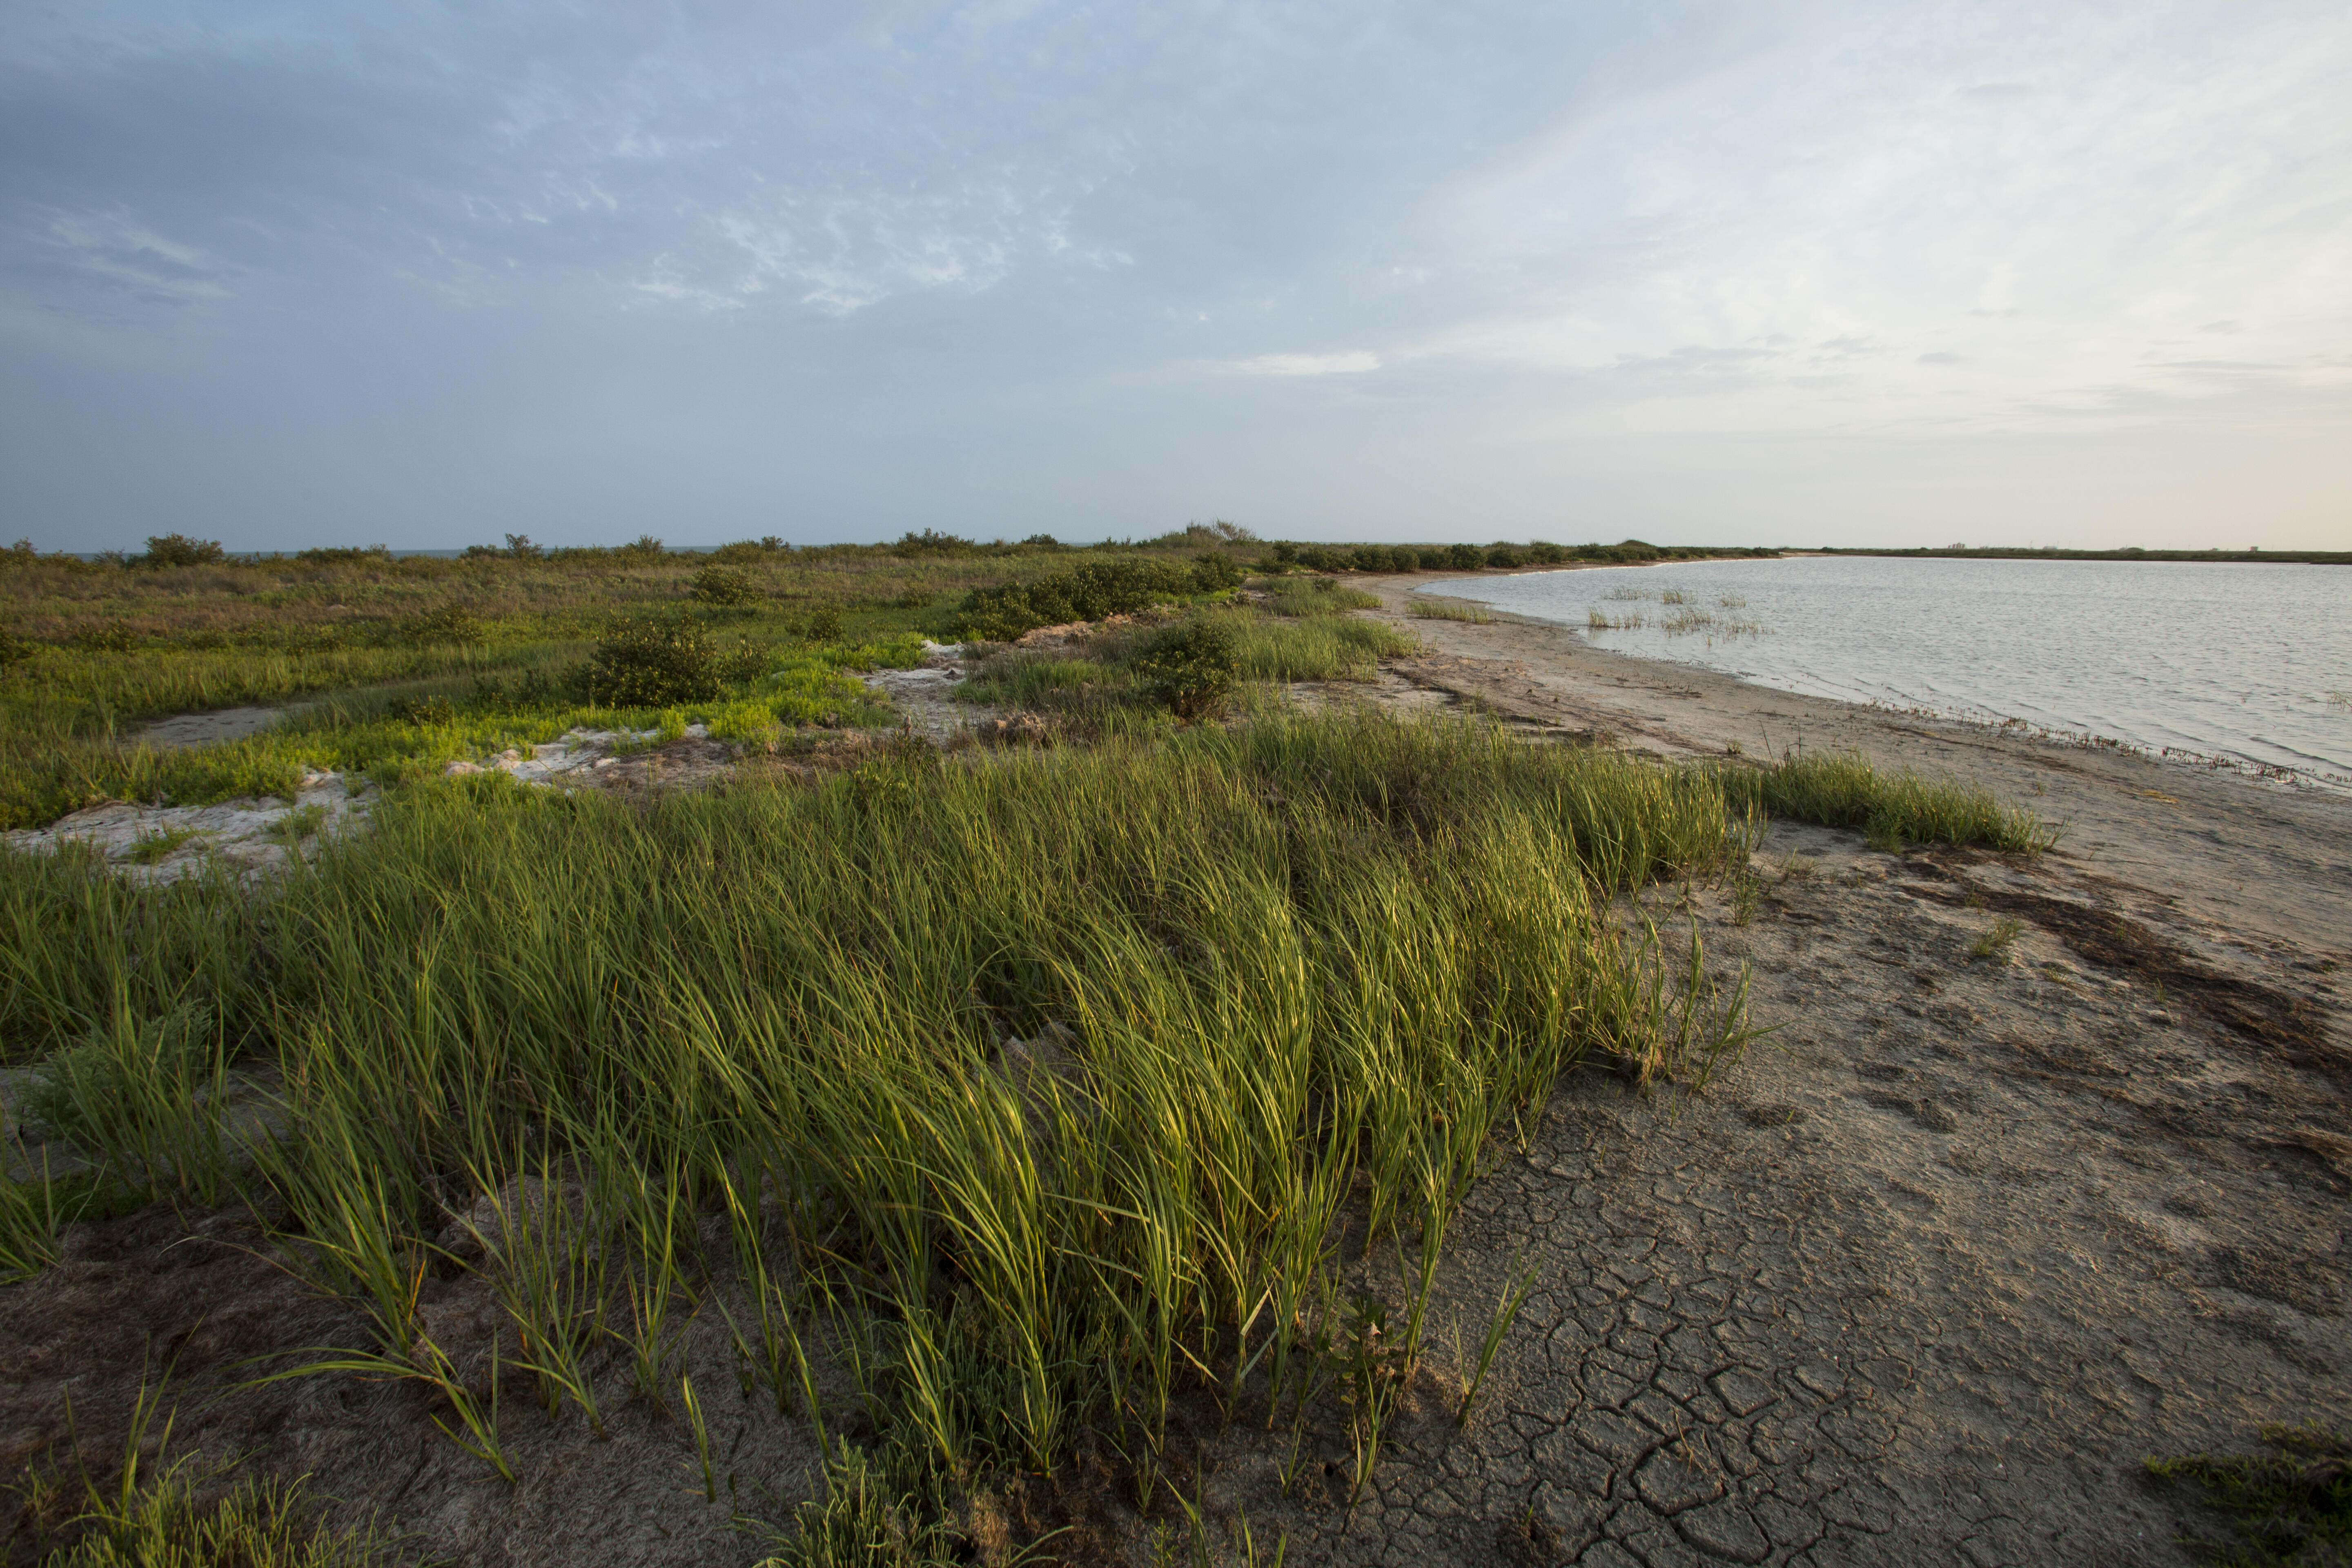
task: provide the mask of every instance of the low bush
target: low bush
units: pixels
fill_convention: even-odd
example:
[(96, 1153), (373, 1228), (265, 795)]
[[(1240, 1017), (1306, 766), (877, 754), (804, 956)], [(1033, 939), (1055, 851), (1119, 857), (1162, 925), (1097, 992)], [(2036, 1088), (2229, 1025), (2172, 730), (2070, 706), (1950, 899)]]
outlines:
[(226, 559), (225, 550), (218, 542), (199, 540), (176, 532), (147, 538), (145, 553), (137, 559), (138, 564), (152, 567), (178, 567), (220, 563)]
[(703, 566), (694, 574), (689, 586), (690, 595), (698, 602), (714, 606), (733, 607), (754, 603), (760, 596), (757, 588), (749, 574), (736, 567), (714, 563)]
[(1215, 714), (1229, 701), (1239, 672), (1238, 642), (1231, 627), (1220, 617), (1201, 616), (1152, 636), (1134, 658), (1131, 665), (1152, 699), (1181, 719), (1196, 720)]
[(656, 707), (708, 700), (718, 696), (723, 683), (719, 654), (700, 625), (689, 620), (629, 616), (614, 623), (581, 671), (576, 684), (590, 702), (625, 708)]
[(1223, 555), (1202, 554), (1189, 563), (1150, 560), (1090, 563), (1026, 584), (1008, 584), (971, 591), (960, 609), (958, 625), (962, 637), (1008, 642), (1038, 626), (1098, 620), (1116, 615), (1130, 615), (1150, 605), (1228, 590), (1239, 584), (1241, 570)]

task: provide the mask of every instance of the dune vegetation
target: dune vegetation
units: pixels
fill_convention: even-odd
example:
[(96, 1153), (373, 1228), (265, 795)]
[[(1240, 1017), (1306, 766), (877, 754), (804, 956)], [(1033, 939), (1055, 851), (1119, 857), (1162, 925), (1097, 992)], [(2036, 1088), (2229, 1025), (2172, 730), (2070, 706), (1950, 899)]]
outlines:
[[(89, 795), (280, 793), (301, 769), (364, 771), (384, 787), (363, 832), (314, 842), (266, 882), (215, 872), (135, 887), (93, 855), (0, 853), (0, 1061), (31, 1070), (12, 1110), (72, 1172), (14, 1150), (0, 1184), (0, 1273), (22, 1279), (53, 1263), (65, 1225), (150, 1204), (250, 1211), (308, 1281), (363, 1312), (362, 1340), (278, 1347), (261, 1376), (385, 1378), (428, 1388), (448, 1438), (508, 1479), (517, 1422), (604, 1424), (631, 1401), (701, 1432), (678, 1326), (697, 1314), (729, 1324), (743, 1386), (819, 1435), (829, 1488), (782, 1529), (779, 1562), (945, 1562), (965, 1551), (959, 1501), (996, 1477), (1112, 1473), (1142, 1506), (1169, 1482), (1172, 1410), (1346, 1436), (1360, 1489), (1429, 1341), (1428, 1303), (1465, 1192), (1566, 1073), (1601, 1066), (1643, 1086), (1699, 1085), (1750, 1037), (1743, 980), (1712, 974), (1695, 938), (1652, 928), (1626, 897), (1650, 884), (1742, 872), (1765, 814), (1860, 826), (1878, 840), (2040, 847), (2049, 831), (1979, 794), (1838, 758), (1667, 767), (1598, 748), (1526, 744), (1483, 720), (1292, 710), (1281, 683), (1368, 679), (1411, 635), (1349, 613), (1367, 597), (1205, 531), (1076, 563), (1051, 542), (992, 551), (931, 535), (845, 554), (747, 546), (681, 562), (644, 551), (439, 560), (163, 564), (18, 563), (7, 582), (44, 643), (1, 675), (8, 825), (45, 821)], [(965, 698), (1053, 718), (1056, 746), (941, 750), (902, 733), (818, 770), (756, 764), (892, 714), (850, 671), (918, 661), (925, 637), (1012, 639), (1076, 609), (1124, 619), (1036, 645), (973, 651)], [(694, 719), (748, 759), (716, 787), (623, 796), (441, 774), (446, 762), (592, 721), (677, 727)], [(131, 742), (127, 721), (186, 705), (309, 696), (313, 706), (252, 739), (170, 752)], [(423, 1309), (427, 1279), (478, 1279), (498, 1320), (487, 1340), (451, 1339)], [(121, 1518), (195, 1506), (173, 1471)], [(236, 1507), (282, 1531), (291, 1493), (246, 1491)]]

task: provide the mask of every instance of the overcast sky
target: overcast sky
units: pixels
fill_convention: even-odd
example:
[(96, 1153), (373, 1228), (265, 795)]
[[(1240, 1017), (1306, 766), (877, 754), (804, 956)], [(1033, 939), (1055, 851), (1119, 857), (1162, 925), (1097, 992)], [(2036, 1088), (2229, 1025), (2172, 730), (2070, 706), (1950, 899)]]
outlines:
[(1273, 538), (2352, 546), (2352, 8), (2340, 0), (1704, 4), (1154, 4), (450, 5), (78, 1), (10, 6), (0, 63), (0, 530), (47, 548), (108, 549), (175, 528), (252, 550), (360, 542), (443, 548), (523, 531), (545, 542), (875, 539), (912, 528), (1092, 540), (1225, 517)]

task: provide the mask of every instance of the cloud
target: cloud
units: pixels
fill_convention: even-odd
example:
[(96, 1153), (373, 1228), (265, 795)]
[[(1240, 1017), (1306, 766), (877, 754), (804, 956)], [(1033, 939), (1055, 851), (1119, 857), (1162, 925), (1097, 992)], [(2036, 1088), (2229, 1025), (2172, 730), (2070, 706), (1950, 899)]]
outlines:
[(1381, 356), (1369, 351), (1324, 354), (1275, 353), (1223, 362), (1221, 368), (1242, 374), (1291, 377), (1366, 374), (1381, 368)]
[(154, 303), (178, 305), (228, 300), (232, 292), (221, 280), (221, 265), (194, 247), (172, 241), (145, 226), (122, 209), (48, 213), (35, 232), (34, 242), (58, 268), (81, 279)]
[[(2053, 537), (2085, 513), (2063, 495), (2139, 481), (2111, 432), (2212, 452), (2215, 470), (2255, 476), (2230, 511), (2336, 534), (2352, 469), (2312, 433), (2352, 416), (2352, 149), (2339, 85), (2352, 71), (2352, 14), (2321, 0), (2158, 0), (2123, 10), (2074, 0), (1921, 8), (1878, 0), (1448, 11), (1391, 0), (1149, 11), (1045, 0), (646, 8), (612, 0), (366, 13), (183, 0), (29, 11), (0, 41), (0, 453), (37, 540), (135, 543), (153, 516), (215, 517), (245, 544), (301, 546), (327, 526), (410, 543), (541, 536), (887, 535), (925, 525), (1088, 537), (1240, 512), (1263, 532), (1428, 532), (1475, 469), (1487, 533), (1552, 530), (1558, 500), (1609, 471), (1606, 532), (1745, 531), (1773, 509), (1867, 533), (1909, 513), (1886, 477), (1927, 468), (1868, 455), (1937, 443), (1971, 452), (1969, 494)], [(2038, 442), (2082, 465), (2076, 486), (2013, 454)], [(111, 462), (134, 430), (152, 462)], [(1353, 375), (1319, 397), (1286, 383)]]

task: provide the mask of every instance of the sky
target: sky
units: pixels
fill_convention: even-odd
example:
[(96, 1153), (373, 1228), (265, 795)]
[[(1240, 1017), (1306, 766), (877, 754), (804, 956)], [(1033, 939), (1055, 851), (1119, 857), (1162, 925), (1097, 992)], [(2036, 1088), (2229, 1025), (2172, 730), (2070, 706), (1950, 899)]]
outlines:
[(0, 49), (0, 533), (49, 549), (121, 549), (171, 530), (254, 551), (359, 542), (446, 549), (522, 531), (543, 542), (876, 540), (926, 527), (977, 536), (1139, 537), (1218, 518), (1285, 539), (2352, 548), (2352, 8), (2339, 0), (1591, 3), (792, 4), (464, 5), (79, 0), (11, 5)]

